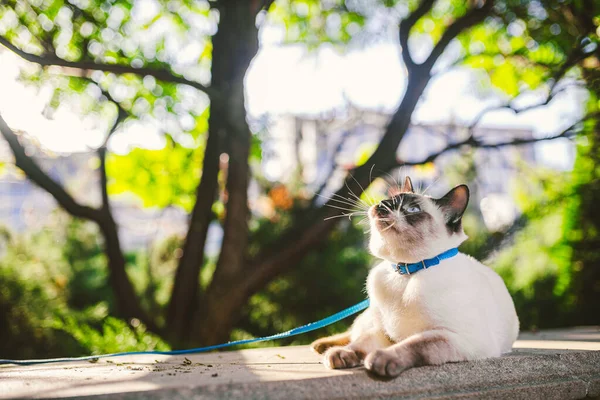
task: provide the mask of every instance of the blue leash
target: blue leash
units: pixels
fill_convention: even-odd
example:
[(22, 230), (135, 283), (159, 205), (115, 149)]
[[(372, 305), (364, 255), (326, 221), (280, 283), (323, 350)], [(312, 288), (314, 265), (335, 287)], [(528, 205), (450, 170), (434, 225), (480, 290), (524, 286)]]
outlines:
[(92, 356), (29, 360), (20, 360), (0, 359), (0, 365), (12, 364), (19, 365), (34, 365), (63, 362), (86, 361), (96, 361), (101, 358), (114, 357), (132, 355), (181, 355), (205, 352), (233, 346), (281, 339), (313, 331), (332, 324), (359, 312), (369, 307), (369, 298), (359, 303), (342, 311), (318, 321), (284, 332), (273, 335), (260, 338), (246, 339), (210, 346), (184, 350), (162, 351), (149, 351), (125, 352)]

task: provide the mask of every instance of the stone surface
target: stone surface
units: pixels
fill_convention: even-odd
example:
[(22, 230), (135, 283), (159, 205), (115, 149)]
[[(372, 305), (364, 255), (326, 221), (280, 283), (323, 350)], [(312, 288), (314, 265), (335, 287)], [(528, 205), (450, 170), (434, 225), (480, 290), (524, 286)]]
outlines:
[(22, 367), (12, 366), (0, 366), (0, 398), (28, 397), (33, 398), (85, 397), (143, 399), (198, 399), (221, 398), (258, 399), (288, 399), (302, 398), (319, 399), (416, 398), (429, 397), (439, 399), (446, 398), (577, 399), (587, 397), (600, 397), (600, 328), (588, 327), (567, 330), (545, 331), (534, 334), (523, 332), (513, 352), (500, 358), (408, 370), (395, 380), (385, 381), (369, 376), (363, 368), (338, 371), (327, 370), (320, 362), (321, 358), (305, 346), (271, 348), (193, 355), (185, 357), (155, 356), (133, 356), (102, 359), (95, 363), (81, 362)]

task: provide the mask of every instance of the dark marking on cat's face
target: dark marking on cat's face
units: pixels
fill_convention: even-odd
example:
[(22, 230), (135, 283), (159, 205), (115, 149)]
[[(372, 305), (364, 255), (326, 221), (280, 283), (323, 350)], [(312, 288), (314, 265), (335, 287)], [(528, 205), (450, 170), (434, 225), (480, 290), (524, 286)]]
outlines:
[[(369, 214), (372, 226), (371, 241), (371, 250), (376, 255), (394, 260), (405, 261), (414, 255), (421, 254), (437, 254), (463, 241), (467, 237), (463, 234), (461, 219), (469, 199), (469, 191), (465, 185), (461, 185), (448, 192), (444, 197), (437, 199), (407, 191), (398, 194), (371, 207)], [(412, 183), (409, 178), (402, 187), (412, 190)]]
[(371, 218), (378, 220), (377, 225), (380, 231), (384, 233), (388, 231), (399, 236), (400, 241), (410, 246), (418, 246), (429, 236), (435, 234), (435, 223), (434, 219), (427, 210), (428, 206), (427, 202), (430, 200), (420, 195), (412, 193), (402, 193), (398, 195), (382, 201), (372, 209)]
[(425, 211), (426, 206), (425, 203), (426, 199), (421, 195), (406, 193), (404, 193), (382, 201), (375, 207), (377, 217), (383, 217), (397, 215), (405, 218), (406, 222), (411, 226), (415, 228), (427, 222), (430, 222), (432, 218), (430, 214)]

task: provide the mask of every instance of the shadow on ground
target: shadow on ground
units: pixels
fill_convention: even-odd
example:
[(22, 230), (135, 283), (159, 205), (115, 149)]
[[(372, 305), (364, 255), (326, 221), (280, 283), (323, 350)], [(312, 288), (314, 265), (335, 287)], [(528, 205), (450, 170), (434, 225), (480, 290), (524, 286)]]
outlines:
[(546, 331), (535, 334), (523, 334), (513, 353), (500, 358), (430, 367), (415, 368), (390, 381), (375, 380), (366, 373), (363, 368), (340, 371), (327, 370), (320, 362), (321, 358), (305, 346), (258, 349), (175, 357), (161, 356), (130, 356), (99, 360), (95, 363), (69, 363), (24, 367), (8, 366), (0, 367), (0, 398), (32, 397), (37, 398), (53, 398), (98, 396), (102, 398), (176, 399), (233, 398), (289, 399), (412, 397), (431, 396), (443, 398), (462, 397), (560, 398), (565, 399), (600, 395), (600, 350), (600, 335), (600, 330), (597, 326), (564, 331)]

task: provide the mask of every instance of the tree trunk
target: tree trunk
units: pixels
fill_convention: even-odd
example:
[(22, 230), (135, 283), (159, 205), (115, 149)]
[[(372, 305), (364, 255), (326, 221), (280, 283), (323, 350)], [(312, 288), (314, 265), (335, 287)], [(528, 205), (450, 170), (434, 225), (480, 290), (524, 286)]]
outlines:
[(144, 322), (150, 330), (156, 332), (157, 328), (153, 322), (141, 307), (133, 286), (126, 272), (126, 264), (121, 247), (116, 223), (110, 214), (103, 210), (103, 218), (98, 223), (103, 236), (105, 249), (109, 268), (109, 280), (115, 295), (118, 315), (125, 318), (137, 318)]
[[(231, 270), (238, 270), (243, 262), (247, 239), (247, 190), (249, 179), (248, 159), (250, 142), (250, 133), (245, 117), (243, 78), (250, 62), (258, 50), (257, 29), (255, 25), (255, 5), (243, 2), (231, 2), (219, 8), (220, 18), (218, 30), (212, 39), (213, 46), (211, 87), (217, 95), (211, 97), (209, 124), (209, 135), (203, 169), (203, 177), (197, 191), (197, 198), (181, 261), (176, 276), (169, 309), (170, 329), (177, 340), (190, 343), (204, 343), (203, 334), (198, 334), (199, 326), (191, 326), (194, 316), (205, 319), (205, 313), (195, 310), (200, 297), (198, 277), (203, 260), (204, 247), (218, 183), (219, 159), (221, 152), (227, 152), (229, 156), (227, 187), (227, 210), (221, 254), (214, 276), (228, 276)], [(211, 282), (209, 289), (215, 291), (215, 285)], [(193, 334), (189, 337), (190, 327)]]
[(202, 345), (212, 345), (228, 341), (232, 330), (239, 319), (241, 309), (247, 302), (251, 294), (247, 291), (247, 287), (242, 274), (238, 278), (226, 280), (224, 279), (216, 279), (214, 285), (211, 284), (212, 290), (206, 292), (202, 297), (195, 320), (195, 326), (194, 333), (195, 337), (191, 338), (190, 343)]
[[(249, 167), (248, 162), (251, 134), (247, 124), (244, 97), (244, 77), (251, 61), (258, 49), (258, 31), (255, 24), (255, 5), (250, 2), (229, 2), (226, 7), (220, 7), (220, 20), (217, 33), (213, 36), (212, 81), (211, 85), (220, 95), (211, 100), (211, 109), (210, 130), (220, 132), (221, 149), (229, 155), (229, 160), (226, 189), (227, 193), (226, 215), (223, 227), (224, 233), (220, 256), (210, 284), (206, 292), (197, 296), (200, 300), (190, 299), (190, 307), (180, 314), (193, 321), (192, 328), (186, 330), (194, 334), (182, 333), (181, 337), (189, 344), (198, 345), (206, 345), (225, 340), (231, 329), (234, 316), (243, 304), (235, 299), (240, 298), (244, 300), (248, 298), (237, 290), (239, 283), (237, 279), (244, 266), (247, 243), (247, 236)], [(198, 279), (196, 273), (194, 280), (196, 288)], [(198, 304), (198, 310), (192, 308)]]
[[(107, 259), (109, 270), (109, 280), (115, 294), (118, 314), (123, 317), (128, 318), (138, 318), (147, 325), (150, 330), (156, 332), (157, 328), (152, 320), (142, 308), (131, 282), (126, 272), (126, 264), (118, 234), (118, 228), (113, 216), (110, 204), (108, 192), (108, 180), (106, 168), (106, 158), (107, 150), (104, 145), (98, 149), (97, 153), (100, 160), (100, 184), (102, 203), (99, 213), (99, 218), (96, 222), (100, 228), (104, 241), (105, 252)], [(114, 127), (110, 134), (114, 131)]]
[(208, 228), (212, 218), (212, 206), (217, 192), (218, 184), (219, 160), (219, 134), (220, 128), (218, 122), (221, 118), (217, 109), (211, 105), (211, 113), (209, 119), (209, 132), (205, 150), (201, 180), (196, 191), (196, 202), (193, 209), (181, 259), (180, 259), (176, 273), (168, 310), (167, 320), (169, 328), (168, 336), (176, 343), (184, 338), (189, 328), (190, 317), (198, 300), (199, 282), (199, 274), (203, 261)]

